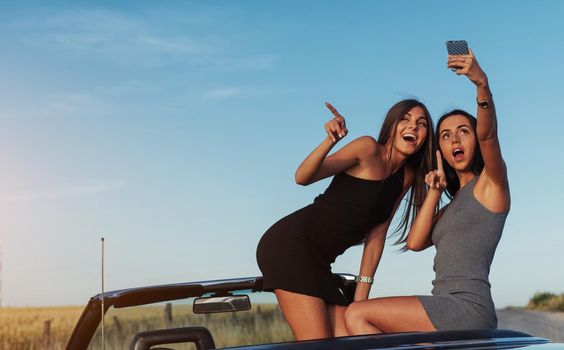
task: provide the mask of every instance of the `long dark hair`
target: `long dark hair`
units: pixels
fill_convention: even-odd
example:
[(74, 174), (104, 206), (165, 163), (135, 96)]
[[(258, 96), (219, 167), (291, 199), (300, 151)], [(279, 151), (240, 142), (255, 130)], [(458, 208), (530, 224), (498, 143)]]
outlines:
[(419, 210), (427, 194), (427, 188), (424, 179), (426, 174), (433, 169), (433, 161), (436, 148), (432, 121), (428, 110), (424, 104), (414, 99), (407, 99), (397, 103), (390, 108), (382, 125), (378, 139), (378, 144), (385, 145), (391, 137), (391, 145), (393, 149), (398, 122), (414, 107), (422, 107), (427, 123), (427, 134), (425, 142), (418, 151), (407, 159), (406, 163), (414, 172), (414, 180), (409, 191), (409, 196), (407, 200), (401, 220), (393, 234), (400, 234), (395, 244), (405, 243), (407, 230), (411, 225)]
[[(436, 132), (436, 139), (439, 140), (440, 134), (440, 124), (447, 118), (454, 115), (461, 115), (467, 118), (471, 124), (476, 142), (476, 144), (470, 165), (470, 171), (476, 175), (481, 173), (484, 166), (484, 162), (477, 136), (477, 119), (469, 113), (463, 110), (455, 109), (441, 116), (437, 123)], [(446, 161), (443, 156), (443, 167), (447, 182), (446, 194), (449, 199), (452, 199), (456, 194), (460, 188), (460, 182), (455, 170)]]

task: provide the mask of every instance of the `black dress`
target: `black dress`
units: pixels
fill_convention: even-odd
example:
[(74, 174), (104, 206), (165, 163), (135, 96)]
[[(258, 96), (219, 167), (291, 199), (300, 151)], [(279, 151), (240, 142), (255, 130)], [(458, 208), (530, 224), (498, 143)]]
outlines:
[(334, 281), (330, 264), (349, 247), (363, 242), (368, 232), (378, 224), (385, 222), (391, 216), (395, 204), (402, 192), (404, 173), (403, 167), (387, 178), (382, 180), (370, 180), (358, 178), (343, 172), (336, 175), (324, 193), (316, 197), (313, 203), (283, 218), (274, 224), (262, 237), (257, 248), (257, 261), (263, 275), (263, 289), (268, 290), (280, 289), (323, 299), (329, 304), (348, 305), (346, 300)]

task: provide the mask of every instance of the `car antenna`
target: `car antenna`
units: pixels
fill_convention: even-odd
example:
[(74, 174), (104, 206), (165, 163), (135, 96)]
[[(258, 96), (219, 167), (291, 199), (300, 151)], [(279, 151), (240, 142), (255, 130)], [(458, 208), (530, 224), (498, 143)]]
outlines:
[(104, 237), (101, 237), (101, 327), (102, 335), (101, 333), (102, 341), (102, 350), (105, 350), (105, 327), (104, 316), (105, 312), (104, 293)]

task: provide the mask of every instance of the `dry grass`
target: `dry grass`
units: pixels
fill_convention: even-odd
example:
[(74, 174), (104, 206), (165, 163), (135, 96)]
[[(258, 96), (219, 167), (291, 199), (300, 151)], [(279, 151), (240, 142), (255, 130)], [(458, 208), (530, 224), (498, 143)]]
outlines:
[(548, 292), (537, 292), (529, 301), (527, 305), (527, 309), (532, 309), (546, 311), (559, 311), (564, 312), (564, 293), (561, 293), (560, 295)]
[[(64, 349), (72, 330), (82, 311), (83, 307), (56, 307), (34, 308), (8, 308), (4, 307), (0, 309), (0, 349), (13, 350), (42, 349), (49, 345), (49, 349)], [(46, 321), (50, 321), (50, 344), (44, 343), (43, 334)]]
[[(165, 321), (163, 305), (118, 309), (110, 309), (105, 318), (106, 338), (106, 349), (128, 349), (133, 336), (138, 332), (157, 329), (196, 326), (208, 327), (213, 336), (217, 347), (222, 347), (288, 341), (294, 339), (276, 304), (253, 305), (252, 311), (209, 315), (193, 315), (190, 305), (173, 305), (171, 323)], [(44, 349), (43, 343), (44, 321), (51, 320), (51, 337), (48, 349), (55, 350), (63, 349), (82, 310), (82, 307), (66, 307), (62, 308), (0, 308), (0, 350)], [(101, 349), (100, 328), (88, 350)], [(173, 349), (194, 349), (194, 347), (177, 345)]]

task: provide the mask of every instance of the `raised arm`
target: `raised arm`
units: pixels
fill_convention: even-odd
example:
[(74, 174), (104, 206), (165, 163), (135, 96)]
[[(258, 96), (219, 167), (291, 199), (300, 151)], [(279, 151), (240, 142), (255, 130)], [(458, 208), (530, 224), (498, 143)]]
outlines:
[(420, 251), (432, 246), (431, 232), (440, 214), (435, 214), (442, 193), (447, 185), (445, 174), (443, 168), (441, 152), (436, 150), (437, 164), (437, 170), (431, 171), (426, 175), (425, 180), (429, 190), (423, 204), (418, 212), (416, 217), (408, 233), (406, 245), (407, 249), (415, 251)]
[(325, 124), (325, 129), (327, 133), (327, 137), (305, 158), (297, 169), (295, 175), (296, 184), (304, 185), (308, 185), (321, 179), (337, 174), (358, 164), (364, 152), (370, 151), (370, 138), (362, 137), (354, 140), (333, 154), (326, 156), (340, 139), (341, 140), (348, 132), (344, 117), (340, 115), (332, 105), (325, 103), (335, 117)]
[(494, 103), (487, 76), (479, 65), (473, 52), (469, 49), (469, 54), (463, 55), (449, 56), (448, 61), (448, 67), (461, 66), (461, 69), (456, 70), (456, 74), (461, 75), (466, 75), (471, 82), (475, 84), (477, 91), (477, 100), (478, 104), (477, 113), (477, 134), (479, 143), (484, 161), (484, 171), (487, 178), (497, 187), (502, 190), (508, 190), (507, 171), (505, 163), (502, 157), (497, 130), (497, 122)]

